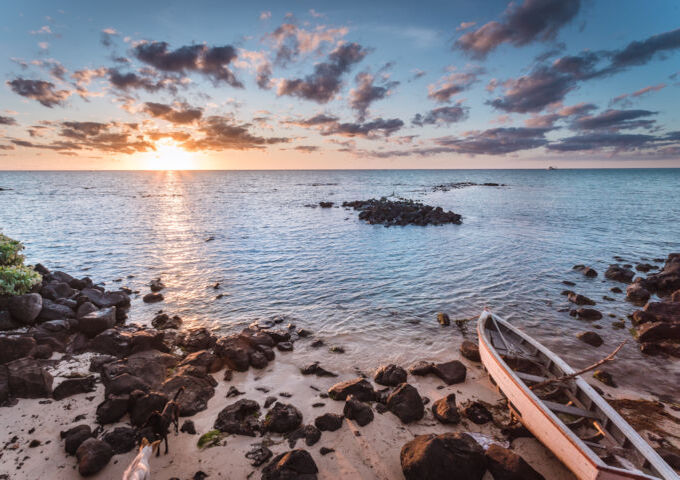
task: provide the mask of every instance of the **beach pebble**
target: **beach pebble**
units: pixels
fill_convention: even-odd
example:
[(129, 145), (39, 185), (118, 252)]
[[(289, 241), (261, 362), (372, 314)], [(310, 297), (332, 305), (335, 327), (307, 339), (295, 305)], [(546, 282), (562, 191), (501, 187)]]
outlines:
[(442, 423), (447, 424), (456, 424), (460, 422), (460, 415), (456, 403), (456, 398), (454, 393), (450, 393), (450, 394), (434, 402), (432, 406), (432, 410), (434, 417)]
[(471, 402), (462, 409), (462, 414), (474, 423), (479, 425), (484, 424), (489, 422), (493, 419), (492, 415), (486, 407), (485, 405), (480, 402), (474, 401), (476, 402)]
[(357, 399), (361, 401), (373, 401), (375, 398), (375, 392), (372, 385), (366, 380), (362, 378), (355, 378), (357, 379), (350, 380), (333, 385), (329, 390), (328, 393), (331, 399), (336, 400), (345, 400), (350, 393)]
[(411, 385), (406, 383), (402, 383), (388, 396), (386, 404), (389, 411), (393, 413), (404, 423), (408, 423), (422, 419), (424, 414), (424, 405), (421, 397), (417, 389)]

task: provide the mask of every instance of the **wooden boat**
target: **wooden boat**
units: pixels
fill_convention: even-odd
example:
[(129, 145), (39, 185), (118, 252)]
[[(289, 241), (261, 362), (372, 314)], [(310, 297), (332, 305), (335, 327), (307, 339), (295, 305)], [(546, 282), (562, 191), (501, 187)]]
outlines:
[(680, 480), (679, 476), (611, 406), (587, 383), (579, 376), (558, 382), (544, 383), (547, 379), (560, 378), (574, 373), (571, 367), (551, 351), (495, 314), (485, 310), (479, 317), (478, 325), (479, 347), (481, 360), (492, 380), (506, 398), (513, 414), (581, 480), (612, 480), (633, 479)]

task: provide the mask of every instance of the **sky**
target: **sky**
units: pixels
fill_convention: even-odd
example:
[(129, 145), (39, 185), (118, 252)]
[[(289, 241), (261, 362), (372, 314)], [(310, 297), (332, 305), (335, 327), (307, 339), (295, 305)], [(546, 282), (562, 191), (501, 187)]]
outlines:
[(4, 3), (0, 27), (0, 170), (181, 169), (527, 168), (680, 167), (680, 3), (676, 0), (539, 0), (495, 1), (459, 0), (414, 2), (352, 1), (230, 2), (218, 1), (129, 1), (105, 2), (52, 0)]

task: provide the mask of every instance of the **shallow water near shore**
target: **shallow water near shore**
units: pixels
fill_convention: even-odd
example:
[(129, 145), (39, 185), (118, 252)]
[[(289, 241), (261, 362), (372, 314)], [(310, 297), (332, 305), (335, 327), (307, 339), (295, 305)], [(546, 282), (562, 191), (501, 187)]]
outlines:
[[(680, 170), (631, 170), (301, 171), (205, 172), (0, 172), (0, 199), (0, 227), (4, 233), (25, 242), (27, 261), (104, 282), (110, 290), (125, 285), (146, 293), (149, 279), (163, 277), (165, 301), (151, 306), (134, 299), (129, 322), (148, 323), (158, 309), (183, 317), (186, 326), (205, 325), (226, 332), (278, 314), (331, 344), (344, 347), (346, 354), (338, 354), (334, 369), (369, 368), (388, 361), (405, 364), (417, 359), (439, 359), (458, 356), (457, 347), (463, 338), (475, 338), (474, 320), (462, 328), (438, 326), (434, 314), (444, 310), (454, 319), (476, 317), (485, 305), (524, 329), (578, 368), (606, 355), (630, 335), (627, 329), (615, 330), (610, 324), (637, 309), (609, 288), (624, 285), (604, 280), (603, 272), (617, 254), (633, 264), (662, 257), (680, 248)], [(354, 211), (305, 207), (323, 201), (342, 202), (391, 195), (414, 199), (462, 214), (462, 225), (387, 228), (361, 223)], [(680, 360), (643, 357), (632, 339), (609, 369), (623, 389), (678, 398)], [(595, 300), (605, 317), (598, 322), (605, 344), (597, 350), (578, 341), (574, 333), (594, 326), (557, 310), (569, 306), (560, 292), (568, 287)], [(503, 183), (505, 187), (474, 186), (446, 191), (432, 191), (436, 184), (470, 181)], [(601, 275), (591, 280), (570, 268), (579, 262), (594, 267)], [(576, 282), (575, 288), (562, 285), (562, 279)], [(602, 300), (606, 294), (616, 301)]]

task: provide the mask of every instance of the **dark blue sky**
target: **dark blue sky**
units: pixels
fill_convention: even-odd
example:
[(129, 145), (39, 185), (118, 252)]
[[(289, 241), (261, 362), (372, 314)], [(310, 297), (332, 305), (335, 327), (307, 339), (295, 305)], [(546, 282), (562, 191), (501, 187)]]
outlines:
[(4, 7), (0, 28), (0, 62), (3, 84), (0, 90), (0, 168), (477, 168), (484, 167), (517, 168), (616, 166), (680, 166), (680, 2), (656, 1), (651, 4), (630, 1), (526, 0), (512, 4), (503, 1), (391, 2), (287, 2), (187, 2), (14, 2)]

